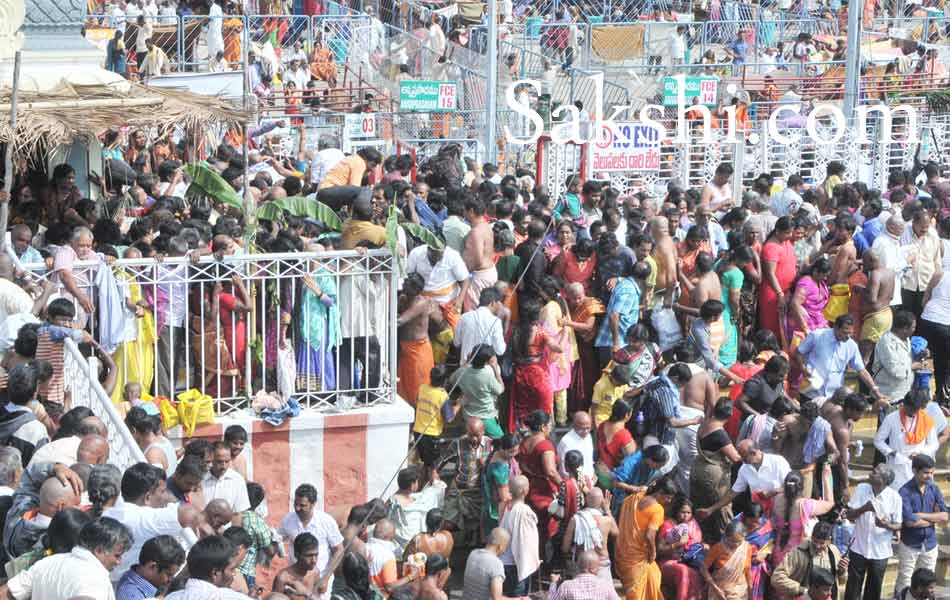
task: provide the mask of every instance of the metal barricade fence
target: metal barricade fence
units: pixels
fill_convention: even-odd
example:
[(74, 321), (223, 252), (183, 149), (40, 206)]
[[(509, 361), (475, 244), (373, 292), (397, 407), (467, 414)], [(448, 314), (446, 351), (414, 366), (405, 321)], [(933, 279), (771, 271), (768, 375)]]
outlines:
[[(117, 369), (118, 381), (112, 400), (118, 401), (125, 383), (135, 382), (156, 395), (172, 398), (185, 390), (194, 389), (213, 397), (217, 415), (248, 409), (250, 400), (260, 391), (278, 391), (297, 400), (304, 409), (331, 410), (393, 402), (395, 389), (397, 342), (395, 334), (397, 266), (389, 250), (369, 250), (366, 254), (348, 251), (228, 256), (219, 262), (208, 257), (194, 265), (186, 258), (118, 260), (112, 267), (116, 281), (114, 289), (108, 276), (98, 280), (106, 284), (96, 288), (93, 273), (110, 267), (86, 261), (77, 262), (72, 269), (78, 285), (96, 306), (89, 328), (98, 341), (109, 348)], [(88, 402), (102, 402), (105, 392), (90, 380), (79, 386)], [(97, 317), (107, 297), (122, 303), (109, 309), (107, 323)], [(146, 308), (139, 318), (131, 308), (133, 299)]]
[(67, 390), (70, 394), (70, 407), (83, 406), (87, 407), (105, 423), (110, 452), (108, 462), (123, 470), (139, 462), (147, 462), (143, 453), (135, 441), (112, 400), (99, 382), (95, 362), (84, 357), (79, 348), (72, 340), (67, 338), (63, 344), (63, 375)]

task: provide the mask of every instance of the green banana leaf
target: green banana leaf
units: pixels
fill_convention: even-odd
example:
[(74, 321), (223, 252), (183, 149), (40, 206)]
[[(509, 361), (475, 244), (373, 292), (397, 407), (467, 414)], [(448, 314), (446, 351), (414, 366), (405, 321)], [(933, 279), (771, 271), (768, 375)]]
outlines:
[(193, 180), (186, 193), (190, 196), (198, 193), (203, 194), (228, 205), (243, 211), (244, 206), (241, 198), (227, 182), (204, 162), (188, 164), (184, 166), (185, 173)]
[(436, 249), (444, 249), (444, 243), (437, 235), (430, 230), (418, 224), (410, 222), (405, 222), (400, 224), (409, 236), (410, 235), (423, 243)]
[(256, 215), (258, 219), (277, 221), (281, 220), (285, 211), (296, 217), (308, 217), (323, 223), (330, 229), (337, 232), (342, 231), (342, 222), (336, 213), (327, 205), (301, 196), (296, 196), (265, 203), (257, 211)]

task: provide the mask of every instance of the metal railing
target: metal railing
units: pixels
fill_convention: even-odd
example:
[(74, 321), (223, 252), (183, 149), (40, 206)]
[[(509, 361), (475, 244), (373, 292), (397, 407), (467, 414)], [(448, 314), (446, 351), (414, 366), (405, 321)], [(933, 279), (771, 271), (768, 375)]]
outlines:
[(64, 352), (64, 377), (66, 388), (71, 393), (71, 407), (84, 406), (92, 410), (104, 423), (108, 432), (107, 437), (110, 449), (109, 463), (113, 464), (123, 470), (139, 462), (147, 462), (144, 455), (132, 436), (122, 417), (99, 381), (98, 375), (92, 362), (84, 357), (79, 348), (71, 339), (66, 338), (63, 344)]
[[(198, 265), (185, 258), (119, 260), (112, 266), (122, 306), (113, 307), (104, 321), (100, 312), (100, 295), (107, 292), (93, 285), (95, 270), (109, 268), (96, 261), (78, 261), (72, 269), (79, 287), (96, 306), (88, 327), (99, 342), (108, 343), (119, 372), (114, 401), (119, 400), (124, 384), (134, 382), (158, 396), (172, 397), (191, 388), (213, 397), (218, 415), (248, 409), (250, 399), (262, 390), (295, 398), (302, 407), (329, 411), (394, 401), (397, 340), (395, 335), (397, 266), (389, 250), (371, 250), (364, 254), (348, 251), (228, 256), (221, 262), (205, 256)], [(100, 401), (107, 397), (93, 377), (85, 377), (79, 387), (87, 402)], [(144, 310), (137, 319), (128, 302), (137, 298)], [(41, 281), (40, 265), (24, 265)], [(116, 337), (116, 321), (125, 323), (121, 336)]]

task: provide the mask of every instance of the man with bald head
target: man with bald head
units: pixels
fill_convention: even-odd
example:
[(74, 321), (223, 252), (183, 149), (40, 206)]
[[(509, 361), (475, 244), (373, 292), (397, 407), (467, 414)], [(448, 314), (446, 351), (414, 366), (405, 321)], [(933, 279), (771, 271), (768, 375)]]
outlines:
[(203, 510), (206, 522), (216, 533), (220, 533), (234, 518), (234, 514), (231, 507), (226, 500), (219, 499), (213, 499), (207, 504)]
[(97, 434), (90, 434), (84, 436), (81, 440), (77, 452), (77, 462), (92, 465), (99, 465), (104, 464), (108, 461), (110, 450), (108, 442), (106, 438)]
[[(97, 416), (92, 415), (81, 420), (76, 431), (76, 435), (65, 436), (54, 440), (44, 445), (35, 452), (29, 464), (54, 463), (72, 464), (76, 462), (86, 462), (79, 460), (79, 448), (84, 436), (95, 435), (107, 439), (108, 431), (102, 419)], [(108, 458), (108, 452), (105, 457)]]
[(444, 517), (446, 522), (454, 526), (448, 528), (460, 531), (460, 536), (457, 541), (459, 546), (477, 545), (483, 501), (481, 486), (481, 476), (483, 468), (491, 453), (491, 439), (485, 436), (485, 426), (481, 419), (473, 417), (466, 419), (466, 434), (454, 443), (453, 448), (457, 466), (456, 476), (446, 491), (444, 503)]
[(13, 501), (7, 516), (3, 533), (3, 544), (12, 559), (32, 549), (48, 527), (53, 517), (59, 512), (66, 508), (79, 506), (82, 484), (78, 477), (63, 464), (43, 464), (30, 467), (23, 472), (19, 486), (13, 496)]
[(770, 503), (772, 498), (783, 491), (785, 479), (791, 470), (787, 460), (781, 455), (763, 452), (754, 440), (746, 439), (737, 443), (737, 450), (743, 462), (739, 470), (738, 475), (729, 493), (711, 506), (694, 511), (698, 520), (704, 520), (717, 511), (731, 505), (733, 499), (747, 491), (751, 494), (752, 501), (759, 504)]
[(475, 549), (468, 556), (464, 573), (463, 598), (475, 598), (493, 600), (503, 600), (503, 585), (505, 578), (504, 566), (499, 556), (507, 550), (510, 542), (510, 536), (505, 529), (499, 527), (492, 530), (484, 548)]
[(592, 421), (590, 415), (584, 411), (576, 411), (573, 416), (571, 429), (562, 437), (557, 446), (556, 450), (559, 467), (562, 477), (567, 477), (568, 473), (564, 469), (564, 457), (570, 450), (578, 450), (582, 455), (584, 460), (583, 465), (583, 474), (592, 480), (596, 477), (594, 469), (593, 440), (591, 435)]
[(585, 494), (585, 508), (577, 512), (570, 521), (561, 542), (561, 553), (565, 555), (591, 552), (597, 557), (597, 569), (592, 572), (606, 582), (612, 582), (611, 565), (609, 550), (609, 539), (618, 537), (619, 529), (606, 504), (603, 492), (600, 488), (594, 487)]
[(32, 246), (34, 234), (28, 225), (21, 223), (14, 226), (11, 230), (11, 242), (6, 249), (9, 256), (13, 259), (18, 269), (22, 269), (24, 264), (35, 264), (44, 262), (42, 257), (37, 249)]
[(92, 271), (89, 267), (74, 269), (74, 264), (78, 261), (99, 261), (98, 255), (93, 250), (93, 232), (87, 227), (77, 227), (73, 232), (70, 240), (70, 244), (61, 246), (55, 255), (51, 281), (65, 289), (64, 297), (72, 301), (77, 310), (75, 327), (84, 330), (89, 316), (93, 312), (94, 306), (91, 299)]
[(596, 552), (590, 551), (584, 551), (579, 556), (577, 560), (580, 571), (576, 577), (559, 585), (560, 575), (556, 574), (551, 574), (551, 586), (548, 593), (548, 598), (552, 600), (576, 600), (580, 599), (601, 600), (619, 600), (612, 581), (607, 581), (597, 575), (600, 570), (600, 559)]
[(396, 551), (398, 547), (395, 541), (395, 525), (388, 519), (382, 519), (376, 523), (372, 535), (366, 543), (367, 552), (369, 557), (369, 569), (371, 579), (377, 588), (387, 595), (397, 588), (418, 579), (418, 572), (413, 570), (407, 575), (400, 578), (398, 573)]
[(869, 249), (862, 254), (862, 268), (867, 277), (867, 283), (861, 292), (861, 313), (864, 317), (861, 326), (859, 340), (859, 347), (865, 364), (869, 362), (874, 347), (883, 334), (890, 331), (893, 321), (893, 313), (890, 305), (893, 298), (896, 278), (894, 271), (887, 268), (876, 251)]
[[(883, 267), (892, 271), (896, 274), (901, 274), (907, 266), (905, 256), (901, 249), (901, 244), (900, 240), (906, 226), (899, 212), (889, 218), (885, 223), (885, 229), (875, 239), (871, 247), (872, 251), (876, 253)], [(902, 301), (900, 287), (896, 284), (890, 303), (892, 307), (900, 305)]]
[(370, 190), (366, 189), (358, 195), (352, 206), (351, 217), (343, 225), (341, 233), (341, 248), (345, 250), (354, 250), (360, 241), (366, 240), (375, 246), (381, 246), (387, 242), (386, 228), (372, 222), (373, 215), (372, 196)]

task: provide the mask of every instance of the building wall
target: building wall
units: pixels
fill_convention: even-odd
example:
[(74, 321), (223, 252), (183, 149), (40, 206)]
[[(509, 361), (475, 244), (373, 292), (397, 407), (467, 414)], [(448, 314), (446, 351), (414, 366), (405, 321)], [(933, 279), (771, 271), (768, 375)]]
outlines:
[[(395, 485), (387, 487), (407, 453), (413, 410), (398, 398), (395, 404), (353, 410), (343, 414), (322, 414), (306, 412), (275, 427), (248, 415), (222, 418), (214, 424), (198, 426), (193, 437), (216, 441), (222, 439), (224, 430), (231, 424), (241, 425), (250, 435), (244, 454), (248, 467), (248, 478), (262, 485), (266, 493), (268, 522), (274, 526), (292, 509), (293, 491), (299, 484), (312, 483), (319, 492), (318, 504), (323, 510), (363, 502), (375, 497), (385, 497), (395, 492)], [(169, 432), (169, 437), (176, 445), (184, 442), (180, 426)]]

